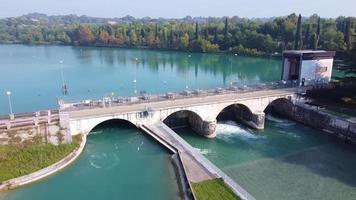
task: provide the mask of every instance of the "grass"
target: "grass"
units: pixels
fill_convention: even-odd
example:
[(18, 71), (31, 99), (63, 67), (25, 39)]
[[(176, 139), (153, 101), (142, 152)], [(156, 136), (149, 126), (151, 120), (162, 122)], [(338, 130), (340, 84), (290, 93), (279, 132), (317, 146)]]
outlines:
[(222, 179), (214, 179), (212, 180), (208, 180), (197, 183), (192, 183), (192, 186), (197, 199), (198, 200), (240, 200), (240, 198), (235, 195), (230, 188), (226, 186)]
[(43, 144), (39, 143), (16, 145), (6, 145), (0, 146), (0, 182), (10, 179), (26, 175), (46, 167), (57, 162), (62, 159), (70, 153), (80, 145), (81, 141), (81, 135), (73, 136), (73, 140), (71, 144), (62, 144), (57, 146), (49, 144)]

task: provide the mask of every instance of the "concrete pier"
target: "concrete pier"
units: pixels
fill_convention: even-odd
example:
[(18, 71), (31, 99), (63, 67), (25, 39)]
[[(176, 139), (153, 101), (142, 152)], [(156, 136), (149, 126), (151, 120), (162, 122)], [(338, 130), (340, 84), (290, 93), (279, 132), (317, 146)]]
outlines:
[(256, 199), (246, 191), (223, 172), (219, 169), (212, 163), (199, 153), (189, 144), (178, 135), (166, 125), (162, 121), (152, 125), (142, 125), (141, 129), (161, 143), (173, 152), (178, 154), (180, 156), (182, 164), (185, 170), (186, 176), (189, 183), (195, 183), (203, 181), (212, 179), (221, 178), (228, 187), (238, 196), (242, 199), (247, 200), (254, 200)]

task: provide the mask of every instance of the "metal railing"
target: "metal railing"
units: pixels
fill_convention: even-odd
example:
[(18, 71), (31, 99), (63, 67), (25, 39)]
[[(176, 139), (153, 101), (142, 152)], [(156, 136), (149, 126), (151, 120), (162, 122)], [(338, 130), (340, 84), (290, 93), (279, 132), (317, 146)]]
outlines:
[(58, 101), (60, 110), (65, 111), (72, 111), (86, 109), (101, 108), (117, 106), (126, 105), (130, 105), (144, 103), (155, 102), (169, 100), (175, 100), (196, 97), (214, 96), (214, 95), (246, 93), (251, 92), (257, 91), (278, 89), (299, 87), (298, 82), (292, 81), (281, 81), (277, 82), (262, 83), (253, 85), (244, 85), (240, 86), (235, 84), (225, 87), (218, 87), (211, 89), (207, 89), (203, 90), (199, 89), (191, 90), (185, 90), (178, 92), (168, 92), (164, 94), (157, 94), (153, 95), (145, 93), (137, 96), (123, 97), (107, 97), (100, 99), (93, 100), (89, 99), (76, 102), (66, 102), (62, 100)]
[(58, 122), (59, 120), (59, 110), (42, 110), (44, 111), (32, 112), (22, 113), (18, 113), (11, 115), (1, 115), (0, 118), (0, 129), (6, 129), (22, 127), (27, 126), (35, 126), (41, 124)]

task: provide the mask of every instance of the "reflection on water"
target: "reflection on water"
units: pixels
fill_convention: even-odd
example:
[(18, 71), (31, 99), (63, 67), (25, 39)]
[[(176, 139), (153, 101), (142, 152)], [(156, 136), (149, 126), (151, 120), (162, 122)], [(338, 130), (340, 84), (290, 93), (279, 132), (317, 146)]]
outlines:
[(155, 200), (180, 199), (174, 171), (172, 167), (169, 154), (159, 145), (136, 129), (116, 126), (105, 126), (94, 130), (92, 134), (88, 136), (87, 144), (84, 151), (77, 161), (65, 170), (37, 183), (6, 192), (0, 193), (0, 199), (7, 200), (24, 200), (28, 199), (41, 200), (62, 200), (66, 199), (71, 200), (82, 199), (89, 200), (106, 199), (104, 200), (125, 199), (140, 199)]
[[(97, 48), (89, 47), (45, 46), (4, 45), (0, 45), (0, 93), (4, 93), (7, 89), (12, 91), (12, 98), (15, 112), (31, 111), (55, 107), (58, 99), (62, 97), (60, 88), (62, 83), (61, 76), (62, 70), (64, 79), (69, 89), (69, 95), (64, 99), (73, 100), (79, 100), (91, 98), (99, 98), (112, 93), (118, 96), (125, 96), (134, 95), (134, 91), (146, 91), (150, 93), (163, 93), (169, 91), (182, 91), (187, 85), (189, 89), (200, 88), (209, 88), (226, 85), (235, 82), (242, 85), (280, 80), (281, 64), (280, 60), (232, 56), (217, 54), (205, 54), (195, 53), (191, 54), (182, 52), (142, 50), (136, 49)], [(0, 113), (8, 112), (6, 95), (0, 95)]]
[(178, 129), (177, 131), (185, 139), (196, 148), (203, 152), (205, 156), (213, 162), (254, 196), (258, 199), (269, 200), (307, 200), (311, 199), (330, 200), (340, 199), (347, 200), (351, 200), (356, 199), (356, 170), (353, 169), (356, 164), (356, 149), (354, 146), (345, 144), (324, 133), (285, 119), (267, 115), (265, 131), (256, 131), (246, 128), (242, 125), (237, 125), (233, 122), (220, 122), (217, 127), (217, 137), (214, 139), (206, 139), (199, 136), (188, 129)]

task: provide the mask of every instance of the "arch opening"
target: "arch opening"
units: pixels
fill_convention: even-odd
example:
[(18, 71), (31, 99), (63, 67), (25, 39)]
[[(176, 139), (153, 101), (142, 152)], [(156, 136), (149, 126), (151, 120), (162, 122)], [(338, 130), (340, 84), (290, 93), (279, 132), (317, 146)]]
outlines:
[(178, 111), (171, 114), (162, 121), (168, 126), (173, 129), (191, 127), (191, 128), (193, 127), (191, 126), (200, 121), (202, 121), (201, 117), (197, 114), (191, 111), (187, 110), (180, 110), (182, 111)]
[(200, 135), (202, 135), (209, 138), (215, 137), (216, 123), (216, 121), (205, 121), (196, 113), (192, 111), (186, 110), (180, 110), (182, 111), (178, 111), (171, 114), (163, 120), (163, 124), (164, 123), (168, 126), (173, 129), (182, 128), (186, 128), (186, 127), (190, 128), (195, 132)]
[(246, 122), (251, 121), (253, 118), (253, 114), (251, 110), (246, 106), (242, 104), (233, 104), (226, 107), (222, 110), (220, 112), (216, 118), (217, 121), (233, 121), (239, 124), (246, 124)]
[(121, 119), (110, 119), (99, 123), (92, 128), (88, 133), (88, 135), (92, 134), (98, 131), (103, 129), (104, 128), (120, 128), (133, 129), (137, 129), (137, 126), (136, 126), (131, 122), (127, 120)]
[(264, 113), (267, 114), (272, 115), (285, 117), (292, 109), (292, 105), (293, 105), (292, 101), (286, 98), (279, 98), (268, 104), (269, 105), (265, 108)]

